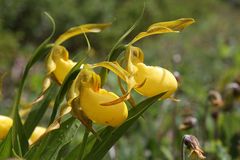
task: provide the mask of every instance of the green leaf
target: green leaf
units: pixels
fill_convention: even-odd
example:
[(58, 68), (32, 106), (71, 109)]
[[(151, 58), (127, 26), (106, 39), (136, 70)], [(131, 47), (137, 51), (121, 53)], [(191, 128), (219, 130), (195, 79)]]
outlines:
[(12, 142), (11, 135), (12, 130), (11, 128), (7, 136), (1, 144), (0, 147), (0, 154), (1, 152), (0, 157), (0, 159), (7, 159), (11, 154), (12, 147), (11, 149)]
[[(4, 152), (10, 148), (14, 150), (14, 152), (20, 156), (22, 156), (28, 149), (28, 142), (19, 114), (19, 105), (23, 88), (26, 81), (27, 76), (31, 68), (36, 62), (38, 60), (45, 56), (45, 54), (48, 49), (47, 45), (53, 35), (55, 31), (55, 25), (54, 21), (51, 16), (46, 13), (45, 13), (49, 19), (52, 24), (53, 28), (52, 32), (48, 38), (34, 51), (33, 55), (28, 62), (24, 70), (24, 72), (21, 80), (13, 107), (13, 126), (11, 132), (8, 133), (12, 139), (11, 140), (11, 146), (7, 145), (4, 147), (0, 146), (1, 150), (0, 151), (0, 155), (5, 154)], [(2, 144), (6, 144), (5, 140), (6, 141), (10, 141), (7, 137)], [(10, 153), (7, 155), (9, 156), (12, 154)], [(4, 148), (6, 147), (10, 147), (8, 148)]]
[(12, 133), (11, 131), (12, 135), (12, 143), (14, 152), (20, 156), (21, 157), (27, 152), (28, 148), (28, 140), (25, 134), (25, 133), (22, 122), (21, 123), (21, 119), (18, 113), (14, 116), (13, 122)]
[(51, 132), (50, 132), (39, 140), (27, 153), (24, 158), (25, 158), (28, 160), (37, 160), (41, 159), (46, 160), (53, 160), (57, 159), (58, 154), (62, 147), (63, 147), (71, 141), (77, 132), (80, 125), (80, 122), (76, 119), (72, 117), (62, 123), (59, 129), (54, 130)]
[(24, 124), (25, 132), (27, 138), (29, 138), (37, 125), (42, 118), (46, 111), (51, 101), (52, 97), (54, 97), (56, 92), (57, 87), (55, 86), (51, 86), (47, 91), (47, 92), (45, 96), (44, 100), (37, 104), (37, 106), (33, 106), (33, 107), (26, 120)]
[(97, 140), (93, 146), (92, 150), (84, 157), (84, 160), (97, 159), (102, 159), (107, 152), (127, 130), (148, 108), (166, 93), (165, 91), (164, 93), (162, 93), (153, 97), (151, 97), (143, 101), (129, 111), (129, 116), (128, 118), (123, 124), (116, 128), (108, 127), (105, 128), (99, 135), (102, 140), (102, 141)]
[[(80, 150), (82, 143), (81, 143), (77, 145), (72, 149), (72, 151), (63, 159), (68, 160), (73, 160), (78, 159), (78, 158), (80, 155)], [(87, 146), (86, 144), (84, 152), (83, 156), (90, 152), (97, 139), (96, 139), (95, 135), (92, 135), (88, 137)], [(103, 128), (99, 130), (98, 133), (100, 133), (106, 128)]]

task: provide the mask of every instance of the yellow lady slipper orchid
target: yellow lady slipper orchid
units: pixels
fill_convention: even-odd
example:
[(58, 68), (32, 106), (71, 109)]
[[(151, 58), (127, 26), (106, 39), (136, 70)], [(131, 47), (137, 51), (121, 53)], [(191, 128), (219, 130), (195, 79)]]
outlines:
[(29, 139), (29, 143), (30, 145), (34, 143), (45, 133), (46, 129), (46, 128), (38, 126), (34, 129), (34, 130), (30, 138)]
[(6, 116), (0, 115), (0, 140), (4, 139), (8, 133), (11, 127), (12, 127), (13, 121), (12, 119)]
[[(50, 75), (55, 80), (61, 85), (63, 82), (66, 76), (76, 63), (69, 59), (69, 54), (66, 48), (64, 46), (60, 45), (67, 40), (75, 36), (82, 34), (84, 34), (86, 38), (85, 32), (86, 33), (96, 33), (100, 32), (111, 25), (110, 23), (105, 23), (101, 24), (86, 24), (74, 27), (71, 28), (59, 36), (55, 42), (54, 41), (53, 46), (46, 60), (46, 67), (48, 71), (48, 72), (43, 83), (43, 87), (42, 92), (40, 98), (51, 84)], [(39, 97), (35, 102), (39, 101)]]
[(161, 98), (167, 98), (171, 96), (176, 90), (178, 85), (177, 81), (172, 73), (165, 69), (160, 67), (154, 66), (147, 66), (143, 63), (144, 59), (144, 55), (141, 49), (131, 46), (136, 42), (146, 37), (167, 33), (177, 33), (195, 22), (195, 20), (191, 18), (183, 18), (172, 21), (162, 22), (155, 23), (149, 26), (147, 30), (136, 35), (131, 42), (127, 45), (128, 47), (126, 54), (127, 58), (127, 71), (133, 75), (137, 84), (134, 88), (136, 91), (145, 96), (151, 97), (159, 94), (164, 92), (168, 92)]
[(141, 49), (137, 47), (129, 46), (129, 47), (127, 51), (128, 64), (127, 68), (129, 72), (133, 75), (135, 80), (138, 85), (134, 89), (141, 94), (145, 96), (151, 97), (159, 94), (164, 92), (168, 92), (161, 98), (167, 98), (169, 97), (176, 91), (178, 84), (176, 79), (172, 73), (166, 69), (156, 66), (147, 66), (143, 63), (144, 57), (143, 53)]
[(75, 98), (79, 98), (79, 104), (75, 105), (72, 105), (73, 108), (79, 110), (83, 111), (83, 112), (87, 117), (87, 118), (96, 123), (110, 126), (114, 127), (118, 126), (123, 123), (126, 119), (128, 115), (128, 110), (126, 104), (123, 102), (121, 102), (107, 106), (103, 106), (102, 104), (106, 102), (113, 101), (120, 98), (115, 94), (115, 93), (107, 91), (107, 90), (100, 88), (101, 84), (101, 80), (99, 75), (98, 75), (90, 68), (84, 67), (74, 81), (72, 85), (68, 94), (68, 100), (71, 104), (71, 100)]

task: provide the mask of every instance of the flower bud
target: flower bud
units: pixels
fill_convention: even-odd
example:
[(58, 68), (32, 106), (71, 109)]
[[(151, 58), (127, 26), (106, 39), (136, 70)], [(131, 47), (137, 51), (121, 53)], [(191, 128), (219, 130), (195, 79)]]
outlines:
[(12, 127), (13, 121), (12, 119), (6, 116), (0, 115), (0, 140), (4, 139), (8, 133), (11, 127)]
[(205, 159), (207, 158), (203, 155), (204, 153), (204, 152), (201, 148), (198, 140), (195, 136), (191, 135), (184, 135), (184, 136), (182, 141), (185, 146), (186, 144), (187, 149), (190, 150), (189, 158), (193, 159), (191, 158), (197, 159), (197, 158), (201, 159)]

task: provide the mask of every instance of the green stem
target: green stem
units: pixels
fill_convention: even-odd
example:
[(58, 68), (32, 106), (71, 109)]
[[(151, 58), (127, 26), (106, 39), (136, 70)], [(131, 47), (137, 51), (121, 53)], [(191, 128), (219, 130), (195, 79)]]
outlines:
[(85, 130), (83, 138), (82, 143), (80, 150), (79, 156), (79, 160), (82, 160), (85, 148), (85, 147), (87, 143), (89, 132), (89, 131), (85, 126)]

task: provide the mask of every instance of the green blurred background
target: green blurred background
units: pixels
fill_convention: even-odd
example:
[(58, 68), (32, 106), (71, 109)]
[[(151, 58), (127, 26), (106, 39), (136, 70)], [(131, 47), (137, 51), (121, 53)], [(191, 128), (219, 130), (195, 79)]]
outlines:
[[(198, 1), (188, 0), (147, 0), (145, 11), (142, 21), (124, 41), (128, 42), (138, 33), (154, 22), (172, 20), (185, 17), (195, 19), (196, 23), (189, 27), (179, 34), (168, 34), (146, 38), (135, 45), (142, 48), (145, 54), (145, 64), (157, 65), (168, 69), (178, 75), (180, 87), (175, 97), (181, 100), (178, 104), (168, 99), (152, 107), (144, 115), (125, 135), (114, 147), (111, 153), (104, 158), (121, 160), (132, 159), (140, 160), (145, 159), (178, 159), (181, 151), (181, 139), (184, 134), (193, 134), (199, 139), (208, 159), (224, 160), (240, 158), (240, 111), (239, 102), (240, 88), (228, 87), (232, 83), (239, 84), (240, 50), (240, 0), (202, 0)], [(33, 51), (50, 33), (51, 27), (43, 12), (48, 12), (54, 19), (56, 23), (56, 31), (55, 38), (72, 26), (87, 23), (113, 22), (112, 27), (99, 34), (89, 34), (88, 37), (95, 54), (91, 55), (92, 62), (103, 60), (119, 37), (137, 20), (142, 10), (144, 1), (140, 0), (67, 0), (0, 0), (0, 74), (5, 74), (3, 81), (0, 108), (0, 114), (9, 115), (16, 88), (19, 82), (23, 68)], [(39, 62), (32, 70), (22, 98), (23, 104), (33, 99), (41, 91), (41, 85), (45, 71), (43, 63)], [(85, 54), (87, 45), (83, 37), (77, 37), (64, 44), (71, 51), (71, 56)], [(219, 107), (209, 102), (209, 90), (219, 91), (223, 96), (224, 105)], [(180, 130), (179, 126), (185, 121), (187, 116), (198, 120), (190, 129)], [(107, 86), (112, 90), (116, 90), (116, 84), (110, 82), (115, 78), (110, 76)]]

